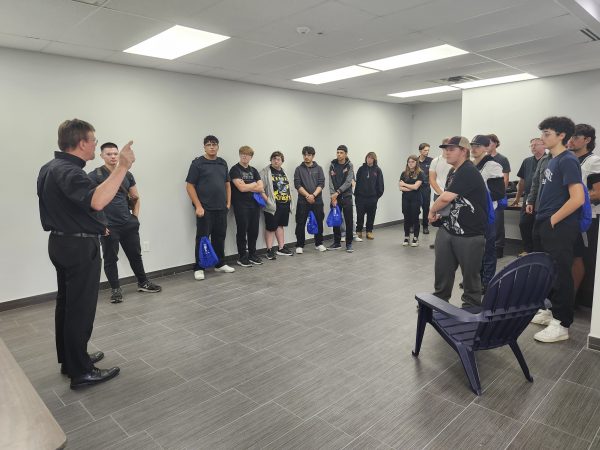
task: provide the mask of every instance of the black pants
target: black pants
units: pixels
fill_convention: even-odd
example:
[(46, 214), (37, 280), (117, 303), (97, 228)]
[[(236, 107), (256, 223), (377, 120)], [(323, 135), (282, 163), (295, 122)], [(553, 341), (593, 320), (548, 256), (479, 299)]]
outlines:
[(296, 227), (295, 232), (297, 241), (296, 244), (297, 247), (304, 247), (305, 243), (305, 232), (307, 219), (310, 211), (313, 211), (318, 225), (318, 234), (315, 235), (315, 247), (323, 244), (323, 226), (324, 214), (323, 203), (310, 204), (299, 200), (296, 210)]
[(258, 207), (244, 208), (234, 206), (234, 213), (237, 227), (236, 240), (239, 257), (242, 258), (248, 255), (253, 256), (256, 252), (256, 243), (259, 231), (259, 226), (260, 210)]
[(565, 327), (569, 327), (573, 321), (574, 309), (574, 283), (572, 275), (573, 253), (574, 246), (579, 233), (578, 224), (568, 224), (563, 221), (556, 224), (553, 229), (550, 224), (550, 218), (535, 222), (538, 228), (543, 251), (547, 252), (554, 261), (556, 270), (556, 277), (553, 289), (550, 295), (550, 300), (552, 304), (552, 314), (554, 318), (561, 321), (561, 325)]
[(98, 238), (87, 238), (58, 236), (50, 234), (48, 248), (49, 257), (57, 272), (57, 291), (55, 315), (55, 336), (58, 362), (64, 365), (69, 376), (73, 378), (91, 371), (93, 365), (87, 352), (87, 345), (92, 333), (97, 303), (101, 267), (100, 244)]
[(366, 213), (366, 232), (372, 232), (374, 224), (377, 207), (378, 197), (366, 198), (362, 198), (356, 197), (357, 218), (356, 227), (356, 232), (362, 232), (363, 229), (364, 217)]
[(525, 252), (529, 253), (534, 251), (533, 234), (533, 228), (535, 221), (535, 213), (531, 214), (527, 214), (525, 211), (525, 203), (520, 212), (519, 226), (523, 244), (523, 248)]
[(503, 252), (505, 245), (505, 236), (504, 213), (504, 209), (497, 208), (495, 212), (496, 239), (495, 245), (496, 249)]
[(227, 224), (227, 210), (205, 210), (204, 216), (200, 218), (196, 217), (196, 237), (194, 250), (196, 265), (194, 270), (203, 270), (204, 268), (200, 265), (199, 256), (199, 244), (202, 236), (210, 237), (211, 244), (219, 260), (216, 267), (220, 267), (224, 265), (223, 261), (224, 257), (224, 245), (226, 236)]
[(139, 230), (140, 225), (138, 220), (135, 216), (131, 215), (129, 221), (123, 225), (113, 226), (109, 228), (111, 234), (102, 237), (102, 243), (104, 262), (104, 271), (112, 289), (119, 287), (119, 279), (117, 263), (118, 259), (119, 245), (120, 244), (128, 259), (131, 267), (137, 279), (139, 284), (143, 284), (147, 279), (142, 260)]
[(583, 256), (583, 260), (585, 268), (585, 274), (581, 284), (579, 290), (576, 294), (576, 304), (580, 304), (585, 306), (592, 307), (595, 276), (597, 248), (598, 244), (599, 220), (597, 216), (592, 219), (592, 223), (586, 234), (588, 243), (587, 247), (584, 247)]
[[(347, 245), (352, 243), (354, 226), (353, 219), (353, 202), (352, 195), (344, 198), (338, 198), (338, 205), (343, 215), (343, 219), (346, 226), (346, 241)], [(333, 227), (334, 237), (334, 243), (340, 244), (341, 240), (341, 227)]]
[(402, 196), (402, 210), (404, 217), (404, 231), (407, 238), (410, 234), (410, 230), (412, 227), (414, 237), (418, 239), (420, 228), (419, 216), (421, 205), (421, 195), (417, 192), (403, 193)]
[(431, 200), (431, 188), (429, 184), (423, 184), (419, 190), (421, 195), (421, 199), (422, 205), (421, 204), (423, 214), (422, 217), (422, 222), (423, 228), (427, 228), (429, 224), (428, 219), (429, 212)]

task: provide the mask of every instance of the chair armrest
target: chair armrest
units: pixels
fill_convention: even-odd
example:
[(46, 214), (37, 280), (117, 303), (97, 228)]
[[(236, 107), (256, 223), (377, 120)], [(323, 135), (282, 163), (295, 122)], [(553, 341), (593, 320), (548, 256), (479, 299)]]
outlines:
[(415, 295), (415, 298), (420, 305), (425, 305), (434, 310), (440, 312), (448, 317), (456, 320), (460, 322), (481, 322), (485, 320), (482, 315), (482, 313), (474, 314), (453, 305), (448, 302), (441, 299), (440, 298), (428, 293), (420, 293)]

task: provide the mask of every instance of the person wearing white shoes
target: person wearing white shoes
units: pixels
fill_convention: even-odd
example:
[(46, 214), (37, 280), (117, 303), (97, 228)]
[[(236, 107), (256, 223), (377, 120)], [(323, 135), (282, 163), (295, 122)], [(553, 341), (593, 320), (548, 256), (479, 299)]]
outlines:
[(572, 273), (573, 251), (579, 231), (578, 212), (584, 201), (584, 195), (580, 163), (574, 154), (565, 148), (576, 128), (572, 120), (566, 117), (549, 117), (541, 122), (538, 127), (542, 132), (541, 138), (553, 157), (548, 164), (540, 190), (535, 225), (540, 238), (542, 250), (550, 255), (556, 265), (556, 278), (549, 298), (552, 304), (551, 311), (540, 311), (534, 317), (531, 323), (548, 326), (534, 335), (534, 340), (551, 343), (569, 339), (569, 328), (573, 321), (574, 311), (574, 286)]
[(324, 208), (322, 196), (322, 191), (325, 185), (325, 178), (323, 169), (314, 161), (315, 149), (310, 146), (306, 146), (302, 149), (303, 161), (295, 170), (294, 177), (294, 186), (298, 193), (298, 199), (296, 213), (296, 254), (302, 254), (305, 243), (305, 229), (308, 216), (311, 210), (315, 216), (318, 227), (318, 232), (315, 236), (315, 246), (316, 250), (323, 252), (327, 250), (323, 243), (323, 232)]
[(219, 260), (215, 268), (215, 272), (233, 273), (235, 269), (223, 263), (224, 255), (224, 248), (227, 226), (227, 213), (231, 205), (231, 190), (228, 166), (224, 159), (217, 156), (219, 148), (219, 141), (215, 136), (209, 135), (204, 138), (204, 155), (193, 160), (190, 166), (186, 180), (186, 190), (195, 210), (196, 220), (196, 236), (194, 250), (196, 264), (195, 262), (194, 276), (196, 280), (204, 280), (205, 276), (204, 269), (200, 264), (198, 248), (202, 236), (209, 236), (212, 245)]

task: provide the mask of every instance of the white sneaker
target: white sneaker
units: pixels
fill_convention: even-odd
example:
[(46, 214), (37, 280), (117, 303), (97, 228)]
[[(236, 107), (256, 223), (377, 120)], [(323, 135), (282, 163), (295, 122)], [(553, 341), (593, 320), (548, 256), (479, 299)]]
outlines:
[(324, 252), (327, 251), (327, 248), (323, 245), (322, 244), (318, 246), (314, 246), (316, 247), (314, 248), (320, 252)]
[(542, 310), (540, 309), (531, 321), (531, 323), (545, 326), (548, 326), (553, 318), (552, 314), (550, 310)]
[(233, 273), (235, 270), (234, 268), (227, 265), (223, 265), (223, 266), (217, 268), (216, 266), (215, 268), (215, 272)]
[(357, 236), (354, 236), (353, 240), (357, 242), (362, 242), (363, 240), (362, 238), (356, 235)]
[(534, 339), (538, 341), (548, 343), (557, 342), (569, 339), (569, 329), (561, 325), (560, 321), (556, 319), (552, 319), (547, 327), (534, 335)]
[(195, 280), (199, 280), (198, 281), (206, 279), (205, 278), (204, 271), (202, 270), (197, 270), (194, 272), (194, 276)]
[(298, 254), (303, 254), (303, 248), (301, 247), (296, 247), (295, 253)]

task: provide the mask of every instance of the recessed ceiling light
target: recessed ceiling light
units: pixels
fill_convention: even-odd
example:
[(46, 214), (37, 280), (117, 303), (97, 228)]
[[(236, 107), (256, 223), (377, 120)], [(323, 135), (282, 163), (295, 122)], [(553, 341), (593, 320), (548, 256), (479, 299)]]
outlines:
[(230, 37), (192, 28), (176, 25), (171, 28), (123, 51), (129, 53), (171, 60), (226, 40)]
[(538, 78), (539, 77), (526, 73), (522, 73), (520, 74), (479, 80), (455, 84), (452, 85), (452, 86), (463, 89), (467, 89), (492, 85), (509, 83), (513, 82), (529, 80)]
[(392, 94), (388, 94), (388, 96), (400, 97), (401, 98), (406, 98), (425, 95), (447, 92), (461, 90), (455, 87), (449, 86), (439, 86), (437, 87), (427, 88), (423, 89), (401, 92)]
[(322, 84), (345, 79), (361, 76), (377, 72), (377, 70), (354, 65), (312, 75), (294, 79), (292, 80), (294, 81), (312, 84)]
[(423, 63), (443, 59), (468, 53), (468, 52), (450, 45), (445, 44), (438, 46), (412, 52), (389, 57), (359, 64), (362, 66), (384, 71)]

